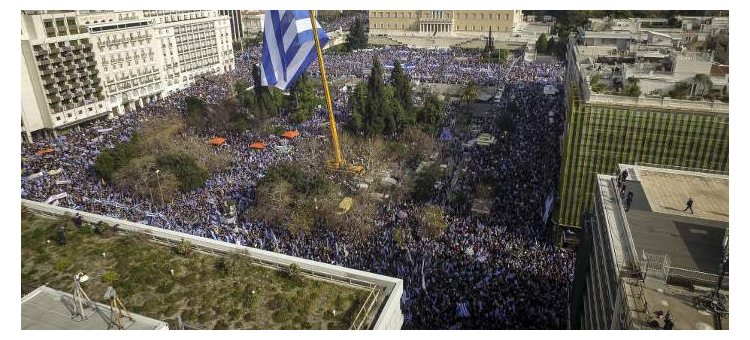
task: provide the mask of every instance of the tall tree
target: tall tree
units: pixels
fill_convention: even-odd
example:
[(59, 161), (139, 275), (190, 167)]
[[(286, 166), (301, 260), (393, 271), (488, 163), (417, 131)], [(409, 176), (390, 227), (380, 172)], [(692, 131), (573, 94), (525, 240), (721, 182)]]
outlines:
[(639, 86), (640, 79), (633, 77), (629, 77), (627, 80), (625, 85), (623, 89), (623, 93), (628, 96), (635, 97), (637, 97), (641, 95), (641, 90)]
[(367, 43), (367, 37), (364, 31), (364, 27), (361, 23), (359, 18), (356, 18), (354, 24), (350, 27), (349, 32), (346, 38), (346, 44), (349, 50), (353, 50), (360, 49), (366, 47)]
[(437, 132), (441, 124), (443, 115), (443, 103), (437, 96), (428, 92), (423, 94), (423, 105), (419, 110), (417, 116), (417, 120), (422, 130), (426, 133), (433, 134)]
[(373, 135), (379, 135), (383, 133), (385, 129), (385, 122), (384, 117), (387, 109), (385, 87), (383, 80), (383, 73), (381, 64), (377, 57), (374, 57), (370, 76), (368, 80), (367, 91), (367, 104), (365, 108), (365, 124), (368, 134)]
[(539, 37), (536, 43), (536, 47), (537, 53), (539, 53), (543, 54), (547, 53), (548, 47), (548, 42), (546, 34), (542, 33)]
[(254, 87), (256, 110), (260, 119), (278, 114), (281, 98), (280, 94), (272, 92), (275, 92), (267, 86), (261, 86), (261, 78), (260, 69), (257, 64), (254, 64), (252, 72)]
[(401, 65), (398, 61), (394, 61), (394, 68), (391, 74), (390, 83), (394, 88), (395, 92), (394, 93), (395, 98), (405, 111), (411, 111), (413, 104), (413, 96), (411, 83), (409, 79)]
[(465, 86), (463, 91), (461, 95), (461, 100), (463, 103), (467, 105), (474, 102), (478, 97), (479, 93), (478, 92), (477, 84), (472, 80)]
[(287, 97), (287, 106), (292, 114), (292, 122), (298, 124), (308, 120), (316, 106), (322, 103), (321, 99), (315, 95), (314, 88), (308, 76), (304, 73), (299, 76), (290, 88), (290, 96)]
[(367, 93), (367, 89), (364, 83), (357, 83), (349, 98), (349, 108), (352, 116), (351, 119), (347, 125), (350, 130), (357, 133), (364, 132), (365, 126), (364, 121)]

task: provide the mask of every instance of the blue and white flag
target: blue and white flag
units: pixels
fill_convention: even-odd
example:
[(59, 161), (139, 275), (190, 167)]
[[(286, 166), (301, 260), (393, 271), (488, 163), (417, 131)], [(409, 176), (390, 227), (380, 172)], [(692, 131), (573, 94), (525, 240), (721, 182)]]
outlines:
[(546, 225), (552, 206), (554, 199), (554, 191), (551, 191), (548, 196), (545, 202), (545, 206), (542, 217), (543, 219), (543, 224), (545, 224)]
[(456, 307), (457, 316), (462, 318), (466, 318), (470, 317), (470, 313), (468, 307), (468, 302), (465, 301), (457, 303)]
[[(299, 75), (306, 71), (308, 66), (316, 57), (316, 48), (309, 11), (305, 10), (267, 10), (265, 16), (263, 43), (261, 57), (261, 85), (266, 86), (274, 86), (282, 90), (286, 91)], [(316, 27), (321, 47), (325, 46), (329, 38), (316, 19)]]

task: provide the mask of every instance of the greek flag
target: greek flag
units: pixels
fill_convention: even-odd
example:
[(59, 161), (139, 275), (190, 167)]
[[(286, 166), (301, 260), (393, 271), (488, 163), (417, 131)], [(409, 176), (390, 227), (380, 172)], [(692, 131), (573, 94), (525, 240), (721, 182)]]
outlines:
[[(261, 86), (274, 86), (282, 90), (287, 90), (297, 77), (305, 71), (312, 60), (316, 58), (316, 49), (309, 12), (305, 10), (268, 10), (265, 15), (264, 32), (261, 60)], [(326, 33), (316, 20), (316, 27), (321, 47), (325, 46), (329, 39)]]
[(458, 317), (462, 318), (466, 318), (470, 317), (470, 314), (468, 306), (468, 302), (464, 301), (462, 302), (457, 303), (456, 308), (456, 313)]
[(544, 210), (542, 216), (543, 220), (543, 224), (545, 224), (546, 225), (552, 206), (554, 199), (554, 191), (551, 191), (548, 196), (545, 202)]

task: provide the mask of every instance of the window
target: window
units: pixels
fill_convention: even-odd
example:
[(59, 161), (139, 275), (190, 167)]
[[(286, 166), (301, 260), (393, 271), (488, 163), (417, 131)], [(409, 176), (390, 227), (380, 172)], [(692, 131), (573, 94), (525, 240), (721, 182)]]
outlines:
[(505, 19), (506, 21), (509, 20), (509, 14), (505, 14)]
[(67, 21), (68, 26), (76, 26), (75, 18), (68, 18)]
[(49, 19), (44, 21), (44, 27), (47, 28), (51, 28), (53, 27), (53, 23), (51, 19)]

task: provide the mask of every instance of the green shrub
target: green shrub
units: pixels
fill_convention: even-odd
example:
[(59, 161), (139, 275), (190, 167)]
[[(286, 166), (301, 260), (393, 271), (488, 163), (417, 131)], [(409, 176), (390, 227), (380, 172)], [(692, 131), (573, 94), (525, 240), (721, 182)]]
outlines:
[(115, 172), (119, 169), (128, 164), (130, 160), (140, 155), (141, 153), (141, 146), (139, 134), (134, 133), (130, 141), (124, 142), (119, 144), (113, 148), (105, 150), (97, 156), (94, 166), (96, 173), (107, 182), (111, 181)]
[(59, 272), (63, 272), (68, 268), (69, 268), (71, 264), (68, 260), (64, 259), (60, 259), (54, 266), (54, 270)]
[(169, 172), (175, 175), (180, 184), (180, 190), (183, 192), (187, 192), (196, 189), (204, 184), (208, 177), (208, 173), (203, 169), (199, 167), (194, 157), (183, 153), (177, 153), (157, 156), (156, 161), (157, 167), (162, 170)]
[(116, 272), (112, 271), (107, 271), (102, 277), (103, 282), (110, 286), (114, 286), (115, 283), (118, 279), (118, 275)]

